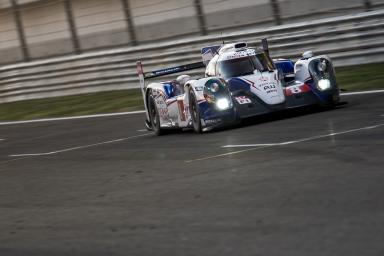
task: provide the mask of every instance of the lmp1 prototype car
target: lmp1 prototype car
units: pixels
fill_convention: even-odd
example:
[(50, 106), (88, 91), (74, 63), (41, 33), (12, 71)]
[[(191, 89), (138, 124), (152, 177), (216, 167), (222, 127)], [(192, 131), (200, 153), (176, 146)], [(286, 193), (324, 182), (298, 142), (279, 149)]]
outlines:
[(329, 57), (325, 55), (318, 56), (314, 56), (313, 52), (308, 51), (303, 54), (303, 57), (295, 63), (291, 60), (281, 59), (274, 60), (275, 65), (283, 75), (283, 84), (286, 101), (286, 107), (291, 108), (314, 105), (327, 106), (334, 106), (340, 101), (339, 93), (339, 89), (336, 81), (334, 69), (331, 61)]
[[(199, 133), (222, 125), (235, 123), (243, 118), (267, 113), (285, 109), (285, 98), (278, 72), (267, 51), (248, 48), (246, 43), (235, 43), (203, 48), (203, 62), (196, 63), (144, 73), (141, 62), (137, 62), (138, 72), (146, 110), (146, 125), (149, 130), (153, 130), (158, 135), (162, 134), (165, 129), (176, 128), (192, 128)], [(153, 78), (205, 67), (206, 64), (206, 78), (194, 79), (184, 73), (173, 80), (162, 82), (156, 82), (146, 85), (145, 79)]]

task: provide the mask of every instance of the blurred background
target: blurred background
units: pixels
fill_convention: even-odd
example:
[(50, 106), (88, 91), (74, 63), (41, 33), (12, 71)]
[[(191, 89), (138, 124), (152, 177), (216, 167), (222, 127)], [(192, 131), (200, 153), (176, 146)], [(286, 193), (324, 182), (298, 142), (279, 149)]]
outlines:
[(179, 39), (187, 36), (214, 34), (251, 28), (260, 28), (302, 21), (343, 15), (378, 9), (384, 6), (384, 0), (239, 0), (68, 0), (0, 0), (0, 63), (10, 63), (67, 54), (80, 53), (92, 50), (122, 46), (138, 45), (150, 42)]
[[(204, 46), (245, 40), (251, 46), (258, 46), (261, 38), (265, 37), (269, 39), (272, 57), (297, 59), (305, 50), (312, 50), (317, 54), (329, 54), (337, 67), (384, 62), (384, 0), (204, 0), (0, 0), (0, 103), (23, 100), (138, 88), (139, 86), (136, 70), (136, 60), (142, 60), (145, 71), (193, 62), (201, 61), (200, 48)], [(190, 75), (203, 76), (203, 70), (195, 70)], [(374, 66), (378, 71), (383, 66)]]

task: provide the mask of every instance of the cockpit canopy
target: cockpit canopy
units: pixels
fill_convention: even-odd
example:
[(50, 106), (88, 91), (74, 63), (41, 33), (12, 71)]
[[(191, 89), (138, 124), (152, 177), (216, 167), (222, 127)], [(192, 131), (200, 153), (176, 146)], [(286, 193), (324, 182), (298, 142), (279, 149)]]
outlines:
[(206, 76), (219, 76), (225, 78), (244, 76), (253, 74), (255, 70), (262, 72), (267, 71), (274, 71), (275, 67), (273, 62), (269, 56), (265, 52), (259, 51), (252, 49), (248, 48), (243, 50), (237, 51), (231, 51), (222, 53), (217, 55), (212, 58), (210, 62), (207, 66), (206, 72)]
[(218, 71), (219, 75), (225, 78), (244, 76), (253, 74), (256, 69), (261, 72), (268, 71), (274, 71), (274, 65), (272, 61), (268, 57), (265, 53), (258, 53), (254, 55), (238, 58), (218, 61)]

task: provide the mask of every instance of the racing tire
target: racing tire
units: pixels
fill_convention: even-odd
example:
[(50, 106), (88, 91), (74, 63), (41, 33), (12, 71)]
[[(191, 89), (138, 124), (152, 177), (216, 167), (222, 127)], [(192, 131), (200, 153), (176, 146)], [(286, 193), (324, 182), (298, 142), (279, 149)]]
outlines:
[(155, 134), (155, 135), (160, 136), (164, 134), (164, 132), (162, 128), (161, 130), (160, 123), (160, 118), (158, 110), (154, 99), (152, 95), (150, 94), (148, 97), (148, 109), (150, 120), (151, 127)]
[(200, 111), (199, 107), (197, 103), (196, 97), (192, 89), (190, 87), (189, 92), (189, 105), (191, 117), (193, 128), (196, 133), (202, 133), (202, 126), (201, 122)]

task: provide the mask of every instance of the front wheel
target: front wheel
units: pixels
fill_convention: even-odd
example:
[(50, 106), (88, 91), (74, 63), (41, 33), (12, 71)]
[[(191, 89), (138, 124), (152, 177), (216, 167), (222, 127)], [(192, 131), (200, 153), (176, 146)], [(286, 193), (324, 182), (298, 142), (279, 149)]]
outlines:
[(158, 136), (162, 135), (164, 133), (160, 126), (160, 118), (158, 110), (154, 99), (152, 95), (149, 95), (148, 100), (148, 109), (151, 125), (151, 127), (155, 134)]
[(193, 127), (195, 132), (198, 133), (202, 133), (202, 127), (200, 114), (199, 107), (197, 103), (196, 97), (192, 89), (190, 87), (189, 92), (189, 105), (191, 116)]

